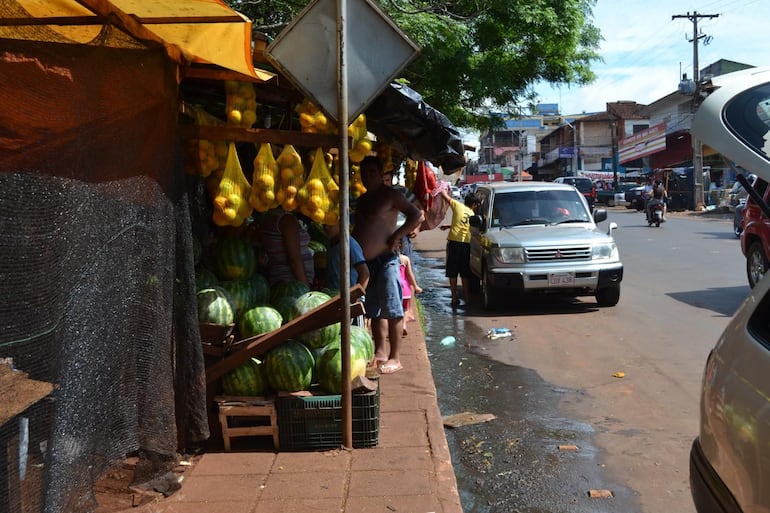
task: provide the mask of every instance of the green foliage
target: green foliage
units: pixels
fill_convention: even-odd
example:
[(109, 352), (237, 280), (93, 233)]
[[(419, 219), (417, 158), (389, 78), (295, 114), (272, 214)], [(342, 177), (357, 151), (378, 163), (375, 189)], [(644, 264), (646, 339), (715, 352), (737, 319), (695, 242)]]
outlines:
[[(448, 0), (444, 2), (412, 0), (378, 0), (378, 4), (392, 19), (421, 49), (420, 55), (401, 73), (404, 82), (421, 94), (426, 102), (443, 113), (458, 127), (488, 128), (490, 124), (489, 111), (512, 114), (528, 110), (534, 102), (533, 86), (540, 81), (569, 86), (589, 83), (596, 79), (590, 65), (601, 58), (597, 52), (602, 34), (593, 24), (592, 9), (597, 0)], [(241, 0), (228, 0), (228, 5), (254, 20), (254, 30), (274, 37), (306, 6), (304, 1), (261, 2)]]

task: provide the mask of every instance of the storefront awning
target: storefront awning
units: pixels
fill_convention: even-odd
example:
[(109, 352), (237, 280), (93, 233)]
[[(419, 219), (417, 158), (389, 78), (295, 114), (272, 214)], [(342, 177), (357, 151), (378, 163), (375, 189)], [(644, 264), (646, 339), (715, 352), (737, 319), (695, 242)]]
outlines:
[(0, 39), (12, 39), (70, 44), (87, 44), (119, 48), (164, 47), (170, 58), (181, 65), (196, 63), (213, 64), (262, 81), (270, 80), (274, 74), (254, 68), (252, 60), (251, 35), (251, 21), (217, 0), (6, 0), (0, 3)]

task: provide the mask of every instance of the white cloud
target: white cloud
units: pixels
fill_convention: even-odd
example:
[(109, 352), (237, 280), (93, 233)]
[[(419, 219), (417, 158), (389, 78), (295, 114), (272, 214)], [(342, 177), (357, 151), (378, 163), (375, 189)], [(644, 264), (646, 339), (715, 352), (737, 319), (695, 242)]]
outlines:
[(700, 69), (722, 58), (756, 66), (770, 65), (770, 55), (767, 51), (767, 21), (770, 17), (770, 3), (765, 0), (715, 0), (699, 2), (672, 2), (668, 0), (598, 0), (594, 10), (594, 21), (604, 36), (600, 51), (605, 63), (595, 63), (593, 67), (598, 79), (589, 86), (555, 88), (545, 83), (537, 87), (542, 103), (558, 103), (563, 114), (604, 111), (607, 102), (629, 100), (644, 104), (651, 103), (675, 91), (683, 72), (692, 78), (693, 56), (693, 23), (687, 18), (672, 19), (672, 15), (681, 15), (697, 12), (701, 14), (720, 14), (716, 19), (700, 18), (698, 22), (699, 33), (710, 36), (710, 40), (701, 39), (698, 49)]

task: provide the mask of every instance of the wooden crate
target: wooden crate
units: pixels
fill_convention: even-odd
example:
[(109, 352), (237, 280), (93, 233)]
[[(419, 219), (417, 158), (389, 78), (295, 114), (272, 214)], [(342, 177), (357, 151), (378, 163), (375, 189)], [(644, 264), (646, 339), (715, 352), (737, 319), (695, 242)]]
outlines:
[[(220, 421), (225, 451), (231, 450), (231, 439), (236, 437), (255, 436), (271, 436), (275, 450), (280, 450), (278, 424), (275, 406), (275, 402), (272, 398), (258, 397), (226, 396), (218, 396), (214, 398), (218, 404)], [(237, 419), (248, 420), (249, 426), (233, 426), (231, 421)]]

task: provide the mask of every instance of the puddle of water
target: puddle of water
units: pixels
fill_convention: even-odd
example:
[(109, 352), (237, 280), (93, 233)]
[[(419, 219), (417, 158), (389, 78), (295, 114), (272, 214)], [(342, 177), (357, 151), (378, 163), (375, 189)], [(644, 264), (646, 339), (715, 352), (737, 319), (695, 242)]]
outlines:
[[(633, 491), (620, 488), (602, 474), (601, 454), (592, 443), (593, 426), (563, 417), (558, 406), (564, 400), (577, 400), (584, 392), (554, 386), (542, 380), (534, 370), (502, 364), (485, 357), (486, 331), (464, 318), (462, 311), (454, 310), (449, 306), (450, 294), (442, 265), (435, 259), (424, 259), (415, 251), (413, 258), (419, 282), (425, 291), (420, 297), (425, 315), (425, 333), (441, 414), (445, 416), (467, 411), (493, 414), (498, 418), (488, 422), (446, 430), (464, 513), (540, 512), (545, 513), (598, 513), (620, 511), (627, 513), (641, 511)], [(614, 498), (597, 500), (587, 497), (590, 489), (611, 489)], [(578, 451), (559, 451), (558, 445), (577, 445)], [(451, 336), (457, 341), (451, 345), (442, 345), (441, 340)]]

